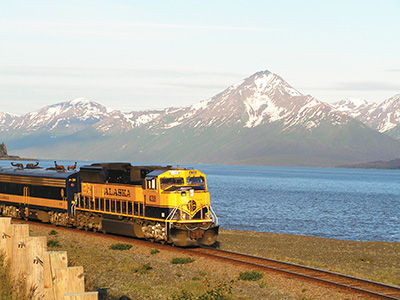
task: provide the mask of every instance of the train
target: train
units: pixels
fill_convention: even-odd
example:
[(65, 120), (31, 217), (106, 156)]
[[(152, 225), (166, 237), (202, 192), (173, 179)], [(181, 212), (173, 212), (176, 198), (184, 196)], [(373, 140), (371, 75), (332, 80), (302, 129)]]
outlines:
[(196, 169), (170, 166), (135, 166), (130, 163), (94, 163), (82, 166), (76, 171), (76, 164), (66, 168), (55, 163), (55, 167), (43, 169), (36, 164), (25, 165), (12, 163), (11, 167), (0, 167), (0, 215), (17, 219), (34, 220), (61, 226), (138, 238), (181, 247), (194, 247), (202, 245), (210, 246), (216, 243), (219, 228), (218, 219), (212, 208), (205, 174)]

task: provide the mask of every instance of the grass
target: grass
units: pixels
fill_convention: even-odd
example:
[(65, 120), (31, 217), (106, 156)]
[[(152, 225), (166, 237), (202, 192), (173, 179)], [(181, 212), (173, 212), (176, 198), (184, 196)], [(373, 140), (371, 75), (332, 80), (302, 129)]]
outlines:
[(109, 249), (114, 250), (119, 250), (121, 251), (128, 250), (133, 247), (131, 246), (133, 245), (121, 243), (117, 243), (112, 245), (109, 248)]
[(400, 243), (382, 242), (367, 242), (349, 241), (282, 234), (251, 232), (246, 232), (230, 230), (220, 230), (219, 239), (221, 249), (240, 252), (270, 258), (327, 270), (376, 281), (400, 286), (400, 261), (397, 254), (400, 253)]
[(47, 247), (52, 248), (57, 248), (61, 247), (61, 246), (58, 240), (49, 240), (47, 243)]
[(263, 274), (257, 271), (244, 271), (246, 272), (241, 272), (239, 275), (239, 280), (248, 281), (257, 281), (263, 278)]
[(207, 283), (205, 288), (205, 292), (201, 294), (195, 294), (189, 291), (184, 289), (179, 292), (172, 295), (172, 300), (227, 300), (234, 299), (232, 296), (232, 283), (234, 282), (227, 283), (224, 281), (220, 281), (214, 286), (209, 283)]
[(147, 263), (135, 268), (134, 271), (134, 273), (145, 274), (149, 273), (149, 271), (153, 269), (150, 265), (150, 263)]
[(271, 285), (268, 281), (264, 280), (260, 280), (258, 284), (261, 289), (270, 289), (272, 290), (277, 288), (272, 284)]
[(195, 261), (196, 260), (190, 257), (174, 257), (171, 261), (172, 264), (186, 264), (191, 263)]
[(9, 263), (5, 258), (4, 252), (0, 252), (0, 300), (30, 300), (34, 299), (35, 293), (35, 289), (31, 288), (27, 292), (25, 277), (20, 277), (16, 279), (12, 279), (10, 270)]
[(161, 251), (157, 249), (152, 249), (150, 252), (151, 255), (154, 255), (159, 253)]
[(49, 235), (53, 236), (51, 235), (56, 235), (59, 233), (57, 231), (53, 230), (52, 229), (49, 233)]
[[(93, 291), (99, 289), (107, 289), (107, 294), (102, 298), (115, 300), (126, 294), (131, 299), (141, 300), (148, 299), (202, 300), (215, 299), (226, 300), (230, 299), (307, 300), (316, 299), (323, 300), (356, 299), (351, 297), (330, 297), (334, 292), (314, 285), (310, 287), (307, 283), (284, 279), (279, 276), (271, 276), (267, 273), (263, 273), (263, 278), (257, 281), (238, 280), (240, 274), (252, 271), (243, 267), (210, 260), (200, 257), (183, 254), (181, 258), (176, 252), (165, 250), (157, 252), (154, 244), (151, 248), (136, 245), (128, 251), (112, 251), (129, 248), (123, 244), (116, 244), (114, 239), (87, 236), (79, 231), (73, 232), (65, 232), (60, 229), (57, 235), (60, 247), (56, 250), (67, 251), (68, 255), (68, 265), (83, 266), (85, 271), (86, 291)], [(246, 236), (252, 236), (246, 232), (245, 237), (236, 233), (234, 241), (225, 243), (226, 236), (222, 230), (220, 247), (227, 245), (232, 247), (241, 245), (245, 242), (246, 249), (251, 249), (264, 241), (258, 238), (246, 241)], [(31, 229), (35, 228), (34, 234), (39, 236), (48, 235), (49, 231), (41, 227), (31, 225)], [(361, 263), (360, 257), (370, 257), (370, 253), (366, 252), (354, 256), (354, 260)], [(261, 246), (274, 245), (274, 239), (270, 240)], [(297, 248), (301, 246), (296, 241), (296, 237), (292, 237), (292, 241)], [(283, 253), (288, 247), (279, 250)], [(250, 278), (257, 277), (255, 272)], [(6, 300), (20, 300), (21, 299), (4, 299)], [(377, 261), (373, 256), (372, 261)], [(321, 288), (322, 292), (318, 293)]]

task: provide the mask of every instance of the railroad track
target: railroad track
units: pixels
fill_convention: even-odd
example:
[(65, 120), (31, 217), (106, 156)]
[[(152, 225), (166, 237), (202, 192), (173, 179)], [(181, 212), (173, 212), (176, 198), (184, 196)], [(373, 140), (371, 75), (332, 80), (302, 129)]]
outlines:
[(275, 272), (293, 278), (300, 278), (307, 281), (312, 281), (323, 285), (332, 287), (349, 292), (363, 295), (373, 299), (383, 299), (400, 300), (400, 288), (398, 287), (376, 282), (350, 276), (337, 273), (299, 265), (260, 257), (207, 247), (198, 247), (189, 251), (219, 260), (230, 262), (237, 264), (246, 265), (264, 271)]
[[(400, 300), (400, 287), (385, 284), (354, 277), (337, 273), (271, 259), (250, 255), (208, 247), (190, 248), (179, 248), (166, 245), (156, 244), (143, 240), (135, 239), (113, 235), (106, 235), (99, 233), (80, 231), (71, 228), (57, 227), (59, 230), (72, 231), (90, 235), (95, 235), (122, 242), (132, 243), (150, 247), (157, 245), (157, 248), (172, 251), (179, 252), (183, 254), (193, 255), (206, 257), (229, 263), (247, 266), (261, 271), (272, 272), (286, 276), (290, 278), (296, 278), (339, 289), (348, 293), (359, 294), (367, 297), (371, 299), (381, 299)], [(24, 222), (45, 227), (55, 227), (54, 225), (32, 222), (18, 221), (14, 223)]]

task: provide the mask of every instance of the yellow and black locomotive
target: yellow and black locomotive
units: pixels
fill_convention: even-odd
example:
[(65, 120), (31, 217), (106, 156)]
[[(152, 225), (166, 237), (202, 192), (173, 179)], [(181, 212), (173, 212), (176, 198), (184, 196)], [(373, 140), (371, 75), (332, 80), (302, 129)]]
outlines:
[(97, 163), (81, 167), (79, 171), (67, 170), (58, 166), (46, 170), (36, 167), (27, 169), (20, 166), (16, 168), (0, 168), (0, 215), (41, 221), (61, 226), (72, 226), (81, 229), (104, 232), (140, 238), (163, 243), (170, 243), (181, 247), (214, 244), (218, 234), (218, 220), (210, 205), (210, 199), (205, 175), (199, 170), (168, 166), (133, 166), (129, 163)]

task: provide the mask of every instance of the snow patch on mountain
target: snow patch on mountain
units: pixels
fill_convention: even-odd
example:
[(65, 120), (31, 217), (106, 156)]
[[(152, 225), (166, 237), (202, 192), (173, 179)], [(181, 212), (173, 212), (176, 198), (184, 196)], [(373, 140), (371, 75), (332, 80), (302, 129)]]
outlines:
[(381, 124), (378, 129), (379, 129), (380, 132), (384, 132), (392, 130), (394, 128), (399, 125), (396, 119), (396, 115), (395, 115), (392, 113), (388, 113), (384, 119), (383, 119)]
[(172, 122), (170, 123), (165, 125), (164, 127), (165, 129), (169, 129), (177, 126), (181, 124), (181, 122), (175, 121), (176, 122)]
[(201, 101), (193, 104), (193, 105), (190, 106), (190, 109), (196, 111), (200, 110), (204, 110), (208, 105), (211, 100), (212, 99), (208, 99), (208, 100)]
[(356, 109), (358, 109), (363, 106), (368, 105), (367, 101), (364, 99), (350, 98), (346, 98), (344, 99), (343, 99), (338, 102), (332, 104), (332, 105), (336, 110), (345, 112), (350, 111)]
[(365, 113), (366, 111), (374, 108), (374, 104), (368, 104), (368, 102), (364, 99), (350, 98), (346, 98), (332, 104), (331, 105), (332, 108), (336, 111), (342, 112), (347, 114), (354, 118), (356, 118), (361, 115)]
[(91, 105), (91, 101), (85, 98), (77, 98), (72, 100), (71, 100), (67, 102), (69, 104), (73, 106), (80, 106), (78, 105), (82, 106), (89, 105), (89, 106)]
[[(394, 129), (400, 125), (400, 94), (386, 100), (380, 104), (373, 103), (369, 104), (365, 100), (361, 100), (352, 98), (347, 98), (333, 104), (331, 105), (335, 110), (343, 112), (352, 117), (357, 119), (382, 133), (390, 133)], [(393, 136), (396, 138), (400, 138), (400, 136)]]
[(137, 126), (143, 125), (148, 123), (156, 119), (160, 116), (160, 113), (150, 113), (148, 114), (144, 114), (138, 117), (136, 120), (132, 121), (131, 120), (132, 125)]
[(270, 123), (278, 120), (282, 118), (283, 116), (282, 112), (284, 112), (283, 108), (276, 105), (266, 97), (264, 98), (256, 94), (254, 98), (249, 98), (245, 99), (244, 103), (246, 108), (246, 112), (249, 118), (244, 127), (250, 128), (255, 127), (259, 125), (263, 122), (266, 117), (268, 117)]

